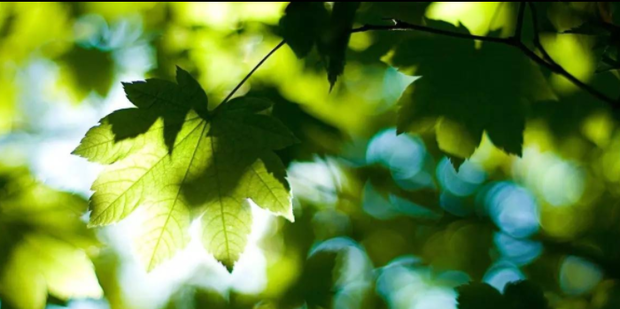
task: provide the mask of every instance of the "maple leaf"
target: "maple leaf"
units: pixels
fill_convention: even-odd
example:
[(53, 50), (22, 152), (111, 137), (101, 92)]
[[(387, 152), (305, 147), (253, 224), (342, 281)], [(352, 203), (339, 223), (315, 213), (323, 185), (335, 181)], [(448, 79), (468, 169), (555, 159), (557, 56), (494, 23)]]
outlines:
[(74, 153), (92, 161), (110, 165), (99, 175), (92, 187), (94, 193), (90, 201), (91, 214), (90, 226), (103, 226), (120, 221), (140, 207), (144, 218), (136, 246), (138, 254), (149, 271), (170, 258), (188, 243), (190, 222), (201, 217), (203, 245), (230, 270), (245, 248), (252, 221), (248, 199), (277, 215), (293, 220), (290, 190), (283, 164), (273, 152), (298, 142), (292, 133), (278, 120), (264, 113), (272, 106), (267, 100), (243, 97), (234, 99), (211, 111), (207, 110), (208, 99), (201, 87), (186, 71), (177, 68), (177, 84), (157, 79), (123, 84), (127, 97), (137, 108), (119, 110), (102, 119), (100, 125), (90, 129)]
[[(480, 144), (483, 132), (487, 133), (494, 145), (510, 154), (521, 155), (526, 112), (530, 102), (553, 98), (553, 95), (540, 71), (533, 62), (512, 46), (490, 42), (483, 42), (481, 48), (477, 48), (474, 40), (453, 38), (433, 35), (422, 35), (404, 42), (395, 50), (392, 60), (393, 65), (400, 68), (415, 68), (415, 74), (422, 77), (411, 84), (401, 99), (398, 120), (398, 131), (418, 131), (435, 127), (439, 147), (456, 162), (455, 158), (468, 158)], [(428, 20), (430, 27), (468, 35), (469, 31), (463, 26), (456, 27), (448, 23)]]

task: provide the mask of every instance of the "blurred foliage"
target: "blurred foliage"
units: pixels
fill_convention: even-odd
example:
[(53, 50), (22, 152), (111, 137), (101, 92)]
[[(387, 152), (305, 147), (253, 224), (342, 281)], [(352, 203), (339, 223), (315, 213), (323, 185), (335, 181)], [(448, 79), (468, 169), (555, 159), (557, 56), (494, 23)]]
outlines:
[(490, 285), (483, 283), (471, 283), (458, 288), (459, 295), (458, 300), (458, 309), (465, 309), (503, 308), (526, 309), (526, 308), (539, 309), (544, 309), (548, 308), (547, 301), (539, 287), (528, 281), (518, 281), (507, 284), (502, 295)]
[(81, 218), (86, 209), (86, 201), (79, 197), (66, 193), (56, 191), (35, 181), (24, 168), (14, 168), (2, 166), (0, 172), (0, 295), (8, 307), (17, 308), (40, 308), (45, 305), (48, 293), (54, 297), (64, 300), (85, 297), (101, 297), (102, 292), (97, 282), (92, 264), (86, 252), (95, 253), (98, 243), (91, 230), (87, 229)]
[[(0, 3), (0, 308), (100, 308), (121, 309), (182, 308), (572, 308), (613, 309), (620, 305), (620, 203), (619, 58), (620, 8), (615, 2), (483, 3), (416, 2), (306, 3), (75, 3)], [(201, 230), (205, 203), (213, 199), (215, 183), (227, 199), (219, 212), (242, 208), (244, 224)], [(244, 235), (234, 240), (235, 252), (226, 258), (201, 241), (226, 232)], [(162, 239), (152, 268), (140, 248), (153, 248), (152, 231)], [(257, 178), (242, 176), (258, 163), (270, 181), (256, 186)], [(87, 134), (77, 153), (107, 166), (103, 169), (69, 154)], [(288, 221), (254, 205), (240, 204), (248, 196), (261, 207), (296, 221)], [(105, 201), (113, 203), (106, 221), (98, 214)], [(217, 138), (223, 153), (198, 142)], [(157, 158), (166, 164), (154, 173), (147, 170)], [(244, 84), (239, 81), (273, 51)], [(217, 260), (237, 261), (231, 273)], [(217, 182), (206, 164), (223, 173)], [(278, 197), (292, 203), (278, 208)], [(191, 160), (196, 152), (205, 160)], [(116, 173), (121, 164), (130, 169)], [(216, 155), (221, 164), (210, 164)]]

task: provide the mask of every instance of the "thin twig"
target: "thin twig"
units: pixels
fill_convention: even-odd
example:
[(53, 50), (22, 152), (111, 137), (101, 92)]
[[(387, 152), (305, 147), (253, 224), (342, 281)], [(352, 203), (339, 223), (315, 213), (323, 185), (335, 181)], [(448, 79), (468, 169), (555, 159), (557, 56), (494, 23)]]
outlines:
[(506, 43), (507, 39), (503, 38), (499, 38), (483, 36), (474, 35), (463, 33), (448, 31), (424, 26), (411, 24), (400, 20), (392, 19), (395, 25), (365, 25), (361, 27), (350, 30), (352, 34), (353, 33), (371, 31), (412, 31), (412, 30), (425, 32), (443, 35), (457, 38), (478, 40), (482, 41), (500, 43)]
[(561, 65), (557, 64), (553, 59), (548, 53), (542, 44), (540, 40), (537, 13), (534, 3), (528, 2), (529, 6), (532, 16), (534, 32), (534, 43), (537, 49), (539, 49), (545, 60), (550, 64), (548, 66), (551, 70), (551, 66), (555, 68), (554, 72), (563, 76), (568, 79), (574, 84), (586, 91), (592, 95), (602, 100), (607, 102), (616, 108), (619, 107), (620, 102), (611, 98), (587, 84), (583, 82), (578, 79), (573, 75), (566, 71)]
[(222, 105), (229, 101), (229, 100), (235, 93), (252, 75), (267, 59), (281, 47), (286, 43), (283, 39), (279, 44), (274, 47), (268, 54), (264, 56), (260, 62), (254, 67), (228, 95), (223, 101), (220, 105)]

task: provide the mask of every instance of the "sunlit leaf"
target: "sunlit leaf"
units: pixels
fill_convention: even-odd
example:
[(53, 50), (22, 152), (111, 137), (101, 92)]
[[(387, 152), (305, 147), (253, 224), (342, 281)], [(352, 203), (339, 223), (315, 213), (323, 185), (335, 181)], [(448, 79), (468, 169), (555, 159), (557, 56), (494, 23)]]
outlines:
[(189, 226), (192, 219), (202, 216), (203, 243), (207, 249), (230, 270), (245, 248), (252, 221), (248, 199), (277, 215), (293, 220), (290, 192), (283, 165), (272, 151), (286, 147), (296, 142), (295, 138), (282, 123), (264, 113), (271, 105), (268, 101), (243, 97), (232, 100), (211, 112), (207, 112), (207, 97), (196, 81), (186, 72), (180, 69), (177, 73), (177, 84), (157, 79), (124, 84), (127, 96), (137, 108), (117, 111), (103, 119), (100, 125), (91, 129), (74, 153), (95, 162), (110, 164), (99, 176), (93, 185), (94, 194), (91, 199), (91, 226), (101, 226), (120, 221), (140, 207), (144, 222), (139, 229), (137, 252), (148, 270), (169, 259), (186, 245), (189, 239)]

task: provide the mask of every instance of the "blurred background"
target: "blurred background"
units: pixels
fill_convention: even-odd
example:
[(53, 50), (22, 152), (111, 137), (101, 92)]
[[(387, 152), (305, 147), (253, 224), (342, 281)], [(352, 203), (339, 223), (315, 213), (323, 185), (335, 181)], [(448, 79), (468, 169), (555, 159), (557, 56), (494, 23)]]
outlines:
[[(196, 76), (212, 102), (220, 102), (261, 58), (281, 41), (277, 25), (287, 3), (0, 3), (0, 299), (16, 300), (24, 308), (120, 309), (125, 308), (457, 308), (455, 288), (470, 281), (486, 282), (501, 291), (507, 283), (527, 278), (540, 285), (553, 308), (620, 308), (620, 134), (616, 112), (560, 76), (543, 72), (558, 99), (534, 105), (527, 116), (523, 157), (506, 155), (485, 137), (473, 156), (456, 171), (439, 150), (434, 134), (395, 134), (397, 104), (404, 90), (417, 79), (388, 65), (385, 59), (397, 43), (413, 34), (406, 32), (362, 32), (351, 35), (345, 72), (331, 92), (321, 61), (315, 54), (301, 60), (285, 45), (267, 61), (237, 93), (267, 96), (275, 103), (273, 111), (303, 142), (278, 153), (287, 166), (294, 198), (295, 224), (253, 208), (254, 222), (249, 245), (231, 274), (195, 241), (173, 259), (147, 274), (132, 253), (132, 227), (140, 222), (139, 211), (115, 226), (98, 229), (86, 228), (88, 190), (102, 167), (70, 154), (90, 127), (113, 110), (130, 106), (120, 82), (156, 77), (173, 80), (176, 64)], [(557, 34), (580, 25), (570, 12), (588, 12), (597, 3), (541, 4), (545, 30), (540, 39), (554, 59), (573, 75), (616, 97), (620, 90), (617, 70), (600, 70), (596, 37), (580, 34)], [(381, 18), (390, 17), (420, 24), (424, 17), (465, 25), (475, 35), (513, 32), (517, 6), (509, 3), (380, 3), (363, 3), (358, 12), (356, 25), (386, 23)], [(22, 289), (9, 290), (7, 282), (21, 282)]]

